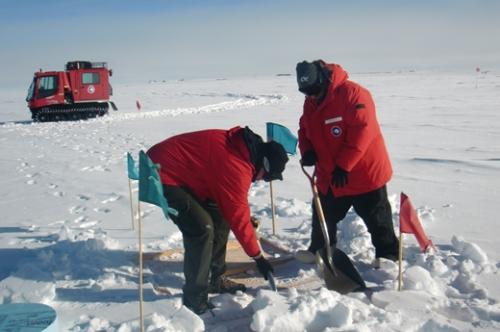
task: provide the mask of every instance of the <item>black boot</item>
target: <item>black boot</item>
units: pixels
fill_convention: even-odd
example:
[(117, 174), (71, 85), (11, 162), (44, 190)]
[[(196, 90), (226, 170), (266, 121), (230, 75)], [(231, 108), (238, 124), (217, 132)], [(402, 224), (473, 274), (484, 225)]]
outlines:
[(189, 309), (195, 313), (195, 314), (200, 315), (204, 313), (208, 310), (215, 308), (215, 307), (208, 299), (206, 295), (198, 296), (186, 296), (186, 294), (183, 294), (183, 304)]
[(234, 294), (238, 291), (246, 292), (246, 286), (243, 284), (235, 282), (223, 275), (211, 282), (209, 286), (208, 292), (211, 293), (229, 293)]

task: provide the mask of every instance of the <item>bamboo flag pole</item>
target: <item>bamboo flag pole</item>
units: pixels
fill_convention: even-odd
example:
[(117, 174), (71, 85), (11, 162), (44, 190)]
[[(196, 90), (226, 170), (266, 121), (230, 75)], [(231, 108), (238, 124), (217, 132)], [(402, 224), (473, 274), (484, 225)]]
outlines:
[(402, 283), (402, 267), (403, 249), (403, 239), (401, 230), (400, 229), (399, 236), (399, 274), (398, 291), (401, 291)]
[(275, 208), (273, 191), (273, 187), (272, 182), (274, 181), (270, 181), (269, 183), (270, 187), (271, 205), (272, 219), (272, 223), (273, 235), (277, 234), (276, 233), (275, 228)]
[(130, 204), (131, 216), (131, 220), (132, 230), (135, 230), (134, 223), (134, 217), (133, 204), (132, 193), (131, 182), (130, 178), (128, 178), (129, 192)]
[(140, 301), (139, 306), (139, 310), (140, 320), (139, 318), (140, 331), (143, 332), (144, 330), (143, 307), (143, 263), (142, 240), (142, 223), (140, 205), (140, 200), (138, 203), (138, 227), (139, 249), (139, 295)]

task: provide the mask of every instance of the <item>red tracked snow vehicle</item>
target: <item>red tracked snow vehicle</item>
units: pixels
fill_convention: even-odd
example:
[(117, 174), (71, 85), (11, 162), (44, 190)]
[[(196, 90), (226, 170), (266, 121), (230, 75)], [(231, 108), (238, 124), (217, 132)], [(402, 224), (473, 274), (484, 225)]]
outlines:
[(109, 105), (115, 110), (117, 109), (114, 103), (109, 100), (112, 93), (112, 88), (109, 82), (109, 78), (112, 74), (112, 70), (108, 70), (106, 62), (72, 61), (66, 64), (65, 71), (41, 71), (34, 73), (34, 78), (29, 88), (26, 100), (29, 108), (32, 114), (33, 121), (49, 121), (85, 119), (104, 115), (108, 113)]

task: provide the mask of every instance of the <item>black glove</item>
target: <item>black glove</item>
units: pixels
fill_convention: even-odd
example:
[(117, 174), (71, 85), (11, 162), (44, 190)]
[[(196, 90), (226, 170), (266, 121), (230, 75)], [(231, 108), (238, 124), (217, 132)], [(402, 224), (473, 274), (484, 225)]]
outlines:
[(341, 188), (348, 184), (348, 172), (338, 166), (337, 165), (332, 173), (332, 178), (331, 182), (335, 187), (339, 187)]
[(268, 280), (268, 273), (270, 272), (274, 272), (274, 270), (272, 266), (267, 259), (262, 256), (258, 257), (260, 258), (255, 259), (257, 267), (259, 271), (264, 277), (265, 280)]
[(317, 161), (317, 157), (315, 151), (313, 150), (308, 150), (302, 155), (302, 159), (300, 161), (301, 165), (304, 166), (313, 166), (315, 165)]

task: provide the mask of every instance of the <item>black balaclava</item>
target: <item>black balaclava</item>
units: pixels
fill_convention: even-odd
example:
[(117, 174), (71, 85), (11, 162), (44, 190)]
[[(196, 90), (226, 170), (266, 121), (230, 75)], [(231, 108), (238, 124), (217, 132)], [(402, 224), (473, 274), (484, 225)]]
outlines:
[(264, 174), (264, 180), (268, 181), (276, 179), (282, 179), (282, 173), (288, 160), (288, 156), (283, 146), (275, 141), (268, 142), (264, 142), (260, 136), (248, 128), (250, 127), (245, 127), (243, 130), (243, 137), (250, 153), (250, 158), (255, 170), (252, 181), (255, 181), (258, 173), (263, 167), (263, 160), (266, 156), (269, 162), (270, 170)]
[(330, 81), (330, 76), (331, 72), (324, 66), (322, 60), (318, 60), (311, 62), (303, 61), (297, 64), (296, 68), (297, 78), (298, 90), (308, 96), (314, 96), (324, 98), (325, 92), (329, 85)]
[(268, 169), (266, 169), (266, 165), (263, 165), (265, 172), (263, 178), (264, 181), (268, 182), (274, 180), (283, 180), (282, 174), (289, 159), (285, 149), (281, 144), (274, 141), (270, 141), (262, 144), (259, 147), (259, 155), (261, 160), (267, 159), (268, 165), (267, 164)]

